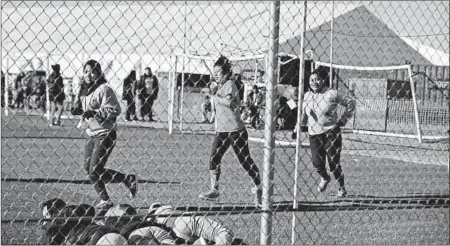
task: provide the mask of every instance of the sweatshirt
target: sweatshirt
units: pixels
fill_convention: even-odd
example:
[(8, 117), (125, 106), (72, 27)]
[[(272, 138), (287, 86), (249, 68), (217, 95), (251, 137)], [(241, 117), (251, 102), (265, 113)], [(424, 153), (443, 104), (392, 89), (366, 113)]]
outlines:
[[(335, 127), (339, 122), (344, 126), (350, 117), (351, 118), (356, 108), (356, 101), (349, 96), (338, 93), (337, 90), (324, 87), (318, 92), (309, 91), (305, 93), (303, 107), (303, 111), (302, 126), (308, 126), (308, 131), (309, 135), (316, 135), (324, 133)], [(346, 108), (340, 118), (338, 118), (337, 109), (338, 104)]]
[(117, 118), (121, 112), (121, 108), (118, 100), (112, 88), (105, 83), (99, 86), (91, 93), (85, 96), (81, 97), (82, 106), (84, 112), (91, 110), (95, 111), (96, 113), (95, 117), (87, 118), (82, 118), (79, 124), (79, 128), (86, 128), (86, 132), (89, 136), (93, 137), (105, 135), (111, 130), (116, 129), (116, 124)]

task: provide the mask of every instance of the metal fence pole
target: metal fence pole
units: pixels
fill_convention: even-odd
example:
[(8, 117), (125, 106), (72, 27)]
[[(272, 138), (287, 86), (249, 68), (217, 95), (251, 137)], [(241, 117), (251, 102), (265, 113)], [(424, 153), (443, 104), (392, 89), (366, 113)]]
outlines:
[(271, 5), (271, 15), (270, 28), (271, 28), (269, 44), (269, 51), (270, 67), (269, 80), (266, 86), (266, 101), (265, 122), (264, 139), (265, 137), (264, 146), (264, 165), (262, 174), (263, 180), (262, 209), (267, 212), (262, 213), (261, 222), (260, 245), (267, 245), (271, 244), (272, 236), (272, 214), (270, 210), (272, 209), (272, 203), (271, 199), (273, 192), (273, 170), (274, 156), (273, 151), (275, 143), (274, 135), (275, 127), (273, 120), (275, 114), (273, 106), (274, 104), (276, 78), (279, 71), (277, 71), (279, 38), (279, 28), (280, 6), (280, 1), (273, 1)]
[(301, 159), (300, 153), (301, 145), (301, 133), (300, 126), (302, 118), (302, 107), (304, 95), (304, 68), (304, 45), (306, 29), (307, 3), (307, 1), (304, 1), (304, 5), (302, 29), (302, 33), (300, 43), (300, 50), (299, 73), (299, 86), (297, 110), (297, 122), (295, 126), (297, 130), (296, 149), (295, 161), (294, 182), (294, 193), (293, 207), (294, 211), (292, 215), (292, 221), (291, 242), (292, 246), (296, 244), (296, 233), (295, 228), (297, 219), (297, 214), (295, 211), (298, 207), (297, 201), (298, 187), (298, 172), (299, 163)]
[(332, 1), (332, 12), (331, 25), (330, 42), (330, 66), (329, 83), (329, 88), (333, 88), (333, 51), (333, 38), (334, 18), (334, 1)]
[(174, 111), (175, 101), (176, 81), (176, 63), (177, 59), (175, 54), (170, 56), (170, 60), (171, 68), (169, 74), (168, 93), (169, 99), (168, 106), (168, 122), (169, 134), (173, 134)]
[(9, 57), (6, 57), (6, 71), (4, 75), (5, 83), (4, 94), (5, 112), (5, 116), (8, 116), (9, 114), (9, 82), (10, 84), (9, 75)]
[[(47, 116), (47, 120), (50, 121), (51, 117), (50, 118), (51, 110), (50, 97), (50, 93), (49, 89), (50, 85), (48, 79), (48, 74), (46, 80), (46, 106)], [(51, 64), (50, 60), (51, 58), (51, 54), (48, 55), (47, 66), (47, 71), (51, 71)], [(49, 124), (52, 124), (54, 122), (49, 122)]]

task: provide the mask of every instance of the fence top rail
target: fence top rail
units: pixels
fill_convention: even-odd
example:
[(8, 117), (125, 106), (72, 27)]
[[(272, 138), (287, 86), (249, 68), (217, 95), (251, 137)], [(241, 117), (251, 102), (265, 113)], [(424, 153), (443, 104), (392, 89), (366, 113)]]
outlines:
[(360, 71), (376, 71), (395, 70), (406, 69), (410, 68), (411, 65), (402, 65), (392, 66), (372, 67), (352, 66), (348, 65), (344, 65), (334, 64), (318, 61), (316, 61), (316, 64), (319, 65), (336, 68), (337, 69), (357, 70)]
[[(258, 59), (265, 59), (267, 55), (265, 54), (255, 54), (257, 55), (248, 56), (244, 56), (240, 57), (236, 56), (228, 56), (227, 58), (231, 61), (244, 61)], [(200, 59), (214, 61), (220, 56), (218, 55), (208, 56), (196, 55), (179, 53), (175, 53), (175, 56), (182, 57), (184, 57), (194, 59)]]

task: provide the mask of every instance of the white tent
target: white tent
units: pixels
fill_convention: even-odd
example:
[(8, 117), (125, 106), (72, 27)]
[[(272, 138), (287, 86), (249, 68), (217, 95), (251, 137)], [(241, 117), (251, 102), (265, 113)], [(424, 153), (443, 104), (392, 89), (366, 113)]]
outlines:
[[(134, 68), (141, 69), (149, 65), (153, 70), (166, 72), (171, 70), (170, 56), (175, 53), (188, 52), (202, 54), (216, 54), (220, 52), (247, 55), (256, 54), (268, 47), (270, 12), (270, 2), (187, 2), (155, 2), (151, 1), (139, 2), (57, 2), (49, 1), (27, 2), (12, 2), (2, 2), (2, 55), (12, 58), (12, 62), (24, 55), (52, 56), (46, 63), (60, 62), (66, 77), (74, 76), (87, 58), (93, 58), (101, 60), (103, 64), (113, 64), (110, 75), (122, 80)], [(407, 42), (411, 39), (411, 44), (421, 52), (435, 55), (428, 59), (436, 65), (448, 65), (449, 42), (448, 25), (448, 2), (415, 2), (407, 6), (403, 3), (361, 2), (328, 2), (308, 2), (307, 28), (312, 29), (332, 19), (332, 5), (334, 9), (334, 19), (364, 4), (375, 15)], [(280, 43), (301, 34), (303, 3), (294, 1), (281, 3)], [(425, 39), (423, 35), (428, 33), (428, 29), (432, 33), (446, 33)], [(194, 73), (199, 63), (185, 66)], [(429, 29), (417, 28), (418, 24)], [(431, 14), (438, 9), (440, 14)], [(399, 12), (406, 9), (405, 13)], [(406, 22), (402, 16), (406, 16)]]

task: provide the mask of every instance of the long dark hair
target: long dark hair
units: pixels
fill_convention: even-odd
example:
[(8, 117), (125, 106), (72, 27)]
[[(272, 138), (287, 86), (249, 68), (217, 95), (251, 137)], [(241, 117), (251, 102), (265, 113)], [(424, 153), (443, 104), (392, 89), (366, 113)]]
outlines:
[(81, 95), (85, 96), (90, 94), (102, 84), (108, 83), (107, 82), (102, 71), (100, 63), (95, 60), (92, 59), (87, 61), (83, 67), (83, 74), (84, 74), (85, 67), (89, 65), (95, 71), (96, 71), (100, 74), (99, 78), (92, 83), (88, 83), (84, 80), (84, 76), (83, 75), (82, 82), (81, 86), (80, 95)]
[(132, 81), (136, 80), (137, 79), (136, 75), (137, 77), (136, 70), (132, 70), (129, 75), (128, 75), (126, 79), (128, 79)]
[(226, 57), (222, 55), (221, 55), (215, 63), (214, 62), (214, 67), (218, 66), (221, 67), (223, 73), (226, 74), (226, 78), (229, 80), (232, 74), (232, 70), (230, 60)]

